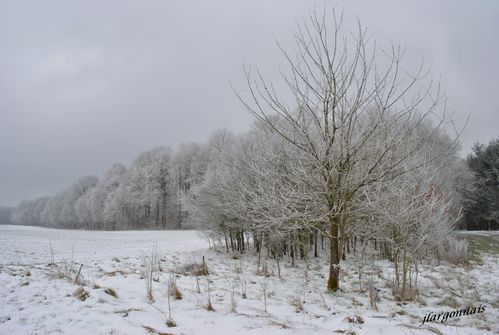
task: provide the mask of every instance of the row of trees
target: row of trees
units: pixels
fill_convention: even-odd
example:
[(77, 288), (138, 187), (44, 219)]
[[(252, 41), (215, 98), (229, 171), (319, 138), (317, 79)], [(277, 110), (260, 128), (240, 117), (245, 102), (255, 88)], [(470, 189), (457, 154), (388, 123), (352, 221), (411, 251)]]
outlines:
[[(357, 33), (343, 32), (341, 18), (313, 11), (295, 33), (296, 48), (292, 54), (280, 46), (289, 67), (289, 73), (283, 72), (283, 85), (278, 86), (266, 82), (259, 72), (246, 71), (248, 94), (237, 94), (242, 103), (257, 118), (250, 131), (237, 136), (227, 131), (216, 131), (206, 144), (182, 146), (175, 154), (163, 147), (140, 154), (129, 169), (116, 164), (100, 178), (84, 177), (56, 196), (22, 202), (13, 213), (13, 222), (24, 224), (39, 224), (56, 227), (121, 229), (126, 228), (179, 227), (186, 222), (209, 231), (212, 238), (224, 242), (227, 250), (243, 252), (252, 245), (258, 253), (263, 273), (267, 273), (267, 259), (272, 256), (277, 262), (286, 255), (293, 262), (327, 252), (329, 259), (328, 290), (338, 291), (341, 259), (351, 250), (361, 250), (360, 255), (365, 255), (366, 250), (374, 250), (394, 263), (396, 293), (404, 300), (410, 294), (411, 272), (424, 257), (442, 257), (456, 252), (458, 243), (450, 238), (450, 233), (461, 216), (462, 190), (468, 190), (474, 176), (457, 156), (457, 141), (446, 134), (446, 126), (451, 124), (439, 86), (427, 78), (427, 70), (422, 66), (412, 73), (402, 68), (403, 51), (395, 46), (378, 56), (374, 42), (360, 25)], [(498, 175), (485, 173), (486, 186), (493, 190), (489, 180)], [(277, 93), (277, 87), (287, 89), (283, 96), (291, 98), (291, 102)], [(491, 154), (484, 149), (479, 152), (488, 158)]]
[(441, 252), (459, 215), (460, 205), (453, 174), (463, 168), (456, 154), (458, 147), (455, 141), (446, 135), (445, 128), (451, 123), (438, 85), (427, 79), (427, 71), (422, 66), (413, 72), (402, 69), (402, 49), (394, 47), (377, 55), (374, 41), (360, 25), (356, 33), (342, 30), (342, 19), (333, 12), (332, 18), (325, 13), (312, 12), (295, 33), (296, 48), (291, 53), (279, 45), (289, 66), (288, 72), (282, 71), (283, 80), (281, 85), (266, 82), (259, 71), (246, 70), (247, 94), (237, 93), (242, 103), (257, 120), (253, 129), (243, 136), (223, 141), (216, 162), (210, 165), (203, 183), (195, 188), (186, 203), (192, 220), (200, 224), (209, 224), (210, 230), (225, 240), (227, 248), (245, 250), (244, 237), (250, 235), (262, 258), (262, 271), (266, 272), (265, 261), (269, 254), (278, 259), (284, 255), (306, 259), (311, 250), (316, 256), (325, 245), (329, 254), (328, 290), (337, 291), (339, 286), (340, 262), (350, 247), (380, 249), (395, 264), (396, 286), (403, 298), (408, 294), (409, 270), (423, 257)]
[(115, 164), (100, 177), (88, 176), (79, 179), (66, 189), (51, 197), (41, 197), (20, 202), (12, 214), (12, 223), (24, 225), (39, 225), (60, 228), (111, 229), (165, 228), (180, 228), (186, 219), (180, 203), (182, 195), (189, 191), (192, 184), (200, 182), (210, 158), (210, 153), (205, 145), (189, 144), (180, 147), (177, 153), (173, 154), (169, 148), (161, 147), (140, 154), (128, 169), (120, 164)]

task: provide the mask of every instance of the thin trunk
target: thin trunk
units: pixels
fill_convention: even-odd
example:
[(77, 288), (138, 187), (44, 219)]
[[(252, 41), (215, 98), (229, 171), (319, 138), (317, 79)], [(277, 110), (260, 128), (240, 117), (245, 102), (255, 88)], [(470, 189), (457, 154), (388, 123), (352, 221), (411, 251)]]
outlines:
[(318, 256), (318, 234), (316, 229), (314, 232), (314, 257), (317, 258)]
[(330, 231), (331, 235), (330, 240), (330, 261), (329, 276), (327, 286), (328, 291), (336, 292), (339, 287), (339, 267), (340, 261), (339, 238), (338, 234), (339, 230), (339, 221), (337, 217), (330, 217)]

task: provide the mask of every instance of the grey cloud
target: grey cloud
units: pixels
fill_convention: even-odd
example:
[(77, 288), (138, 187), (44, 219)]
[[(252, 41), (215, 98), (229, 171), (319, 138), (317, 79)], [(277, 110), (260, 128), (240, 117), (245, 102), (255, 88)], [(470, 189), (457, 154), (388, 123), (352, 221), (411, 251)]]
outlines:
[[(242, 63), (259, 65), (270, 79), (277, 79), (277, 68), (285, 66), (274, 42), (274, 36), (289, 45), (295, 19), (304, 16), (315, 3), (307, 1), (198, 1), (2, 1), (0, 8), (0, 204), (12, 205), (25, 198), (53, 194), (82, 175), (101, 173), (115, 162), (129, 163), (140, 151), (160, 145), (175, 146), (182, 142), (204, 141), (213, 129), (227, 127), (239, 132), (248, 128), (251, 118), (238, 102), (229, 85), (229, 80), (237, 87), (244, 87)], [(407, 46), (409, 63), (415, 63), (422, 54), (433, 66), (433, 74), (442, 76), (449, 98), (449, 108), (455, 111), (459, 126), (471, 112), (471, 120), (463, 142), (463, 156), (475, 141), (487, 141), (498, 136), (499, 111), (496, 93), (499, 82), (499, 44), (495, 41), (499, 35), (499, 3), (495, 1), (375, 1), (340, 1), (337, 7), (345, 9), (345, 24), (351, 26), (357, 15), (381, 43), (400, 42)]]

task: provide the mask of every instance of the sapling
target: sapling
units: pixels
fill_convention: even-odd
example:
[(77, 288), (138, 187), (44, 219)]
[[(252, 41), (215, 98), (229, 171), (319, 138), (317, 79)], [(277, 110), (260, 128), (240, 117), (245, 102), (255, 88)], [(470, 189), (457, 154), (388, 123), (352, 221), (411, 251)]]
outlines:
[(206, 307), (208, 311), (213, 311), (215, 310), (211, 302), (210, 285), (209, 279), (207, 277), (207, 305)]
[(267, 291), (268, 285), (266, 279), (264, 279), (267, 277), (264, 277), (264, 278), (261, 282), (260, 280), (260, 286), (261, 284), (263, 294), (264, 302), (264, 309), (265, 313), (268, 313), (267, 306)]
[(236, 312), (237, 304), (237, 302), (235, 294), (235, 286), (233, 281), (230, 281), (229, 283), (231, 299), (231, 312)]
[(241, 295), (243, 299), (246, 299), (247, 297), (247, 285), (246, 280), (243, 279), (241, 283), (241, 287), (242, 291)]
[(171, 306), (171, 297), (173, 293), (172, 291), (172, 287), (174, 282), (174, 276), (172, 275), (171, 274), (169, 278), (168, 291), (167, 297), (168, 301), (168, 319), (166, 322), (167, 326), (170, 327), (174, 327), (177, 325), (176, 324), (172, 317)]
[(150, 256), (145, 254), (146, 253), (142, 253), (141, 258), (143, 265), (144, 269), (142, 275), (143, 279), (145, 280), (146, 290), (146, 294), (147, 298), (150, 302), (154, 302), (153, 293), (153, 282), (154, 276), (157, 270), (158, 263), (159, 257), (157, 246), (153, 245)]

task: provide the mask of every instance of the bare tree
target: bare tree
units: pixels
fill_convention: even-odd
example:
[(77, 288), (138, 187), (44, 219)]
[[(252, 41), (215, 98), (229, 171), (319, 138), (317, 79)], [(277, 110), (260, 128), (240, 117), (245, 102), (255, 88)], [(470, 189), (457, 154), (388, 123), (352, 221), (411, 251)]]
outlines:
[[(436, 132), (447, 124), (448, 118), (439, 85), (428, 78), (429, 70), (423, 63), (413, 72), (405, 71), (401, 64), (404, 52), (402, 48), (393, 45), (389, 50), (378, 53), (374, 41), (359, 22), (355, 33), (343, 29), (343, 15), (338, 15), (334, 9), (331, 15), (325, 12), (313, 11), (298, 27), (294, 35), (296, 47), (293, 53), (277, 43), (289, 66), (289, 73), (282, 73), (283, 84), (292, 97), (291, 103), (279, 94), (272, 83), (268, 83), (260, 72), (245, 68), (248, 92), (245, 96), (236, 91), (238, 97), (250, 113), (301, 152), (302, 166), (308, 166), (297, 175), (297, 179), (306, 181), (308, 188), (319, 194), (324, 210), (318, 217), (310, 217), (310, 221), (319, 221), (325, 216), (327, 224), (319, 231), (330, 240), (330, 264), (327, 290), (336, 291), (339, 286), (340, 261), (347, 225), (353, 221), (352, 200), (366, 186), (385, 181), (407, 171), (400, 166), (421, 150), (431, 133), (412, 136), (423, 123), (433, 122), (432, 130)], [(404, 150), (396, 150), (403, 144)]]

